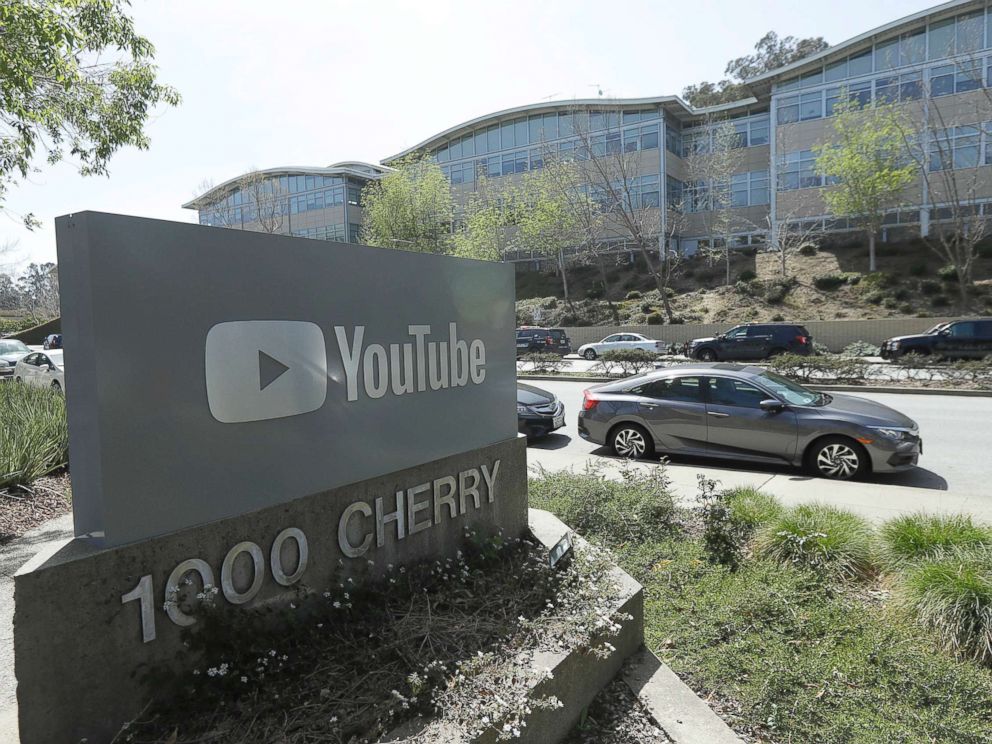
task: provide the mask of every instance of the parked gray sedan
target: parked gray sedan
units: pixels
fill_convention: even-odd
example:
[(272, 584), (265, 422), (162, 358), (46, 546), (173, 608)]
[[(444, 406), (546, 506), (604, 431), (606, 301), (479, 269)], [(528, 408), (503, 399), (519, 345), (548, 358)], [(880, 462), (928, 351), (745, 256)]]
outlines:
[(874, 472), (894, 472), (914, 467), (923, 449), (918, 427), (910, 418), (882, 404), (854, 396), (816, 392), (759, 367), (717, 363), (673, 367), (586, 389), (578, 421), (579, 435), (592, 442), (610, 446), (618, 456), (636, 458), (660, 452), (804, 466), (812, 472), (829, 478), (846, 479)]

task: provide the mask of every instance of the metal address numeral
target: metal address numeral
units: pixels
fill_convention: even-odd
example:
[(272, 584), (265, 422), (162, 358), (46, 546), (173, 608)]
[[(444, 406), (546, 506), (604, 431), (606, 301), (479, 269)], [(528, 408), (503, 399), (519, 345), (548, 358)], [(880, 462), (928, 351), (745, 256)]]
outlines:
[(196, 618), (185, 613), (180, 609), (177, 599), (179, 592), (179, 583), (187, 573), (194, 571), (198, 572), (203, 586), (214, 586), (214, 575), (212, 569), (204, 560), (197, 558), (190, 558), (178, 564), (170, 575), (165, 588), (165, 608), (168, 616), (175, 624), (186, 627), (195, 623)]
[[(224, 559), (221, 571), (221, 585), (224, 596), (229, 602), (236, 605), (248, 602), (260, 591), (264, 580), (264, 571), (265, 567), (264, 558), (261, 548), (254, 542), (244, 541), (231, 548)], [(232, 574), (235, 560), (242, 551), (248, 553), (253, 560), (253, 580), (249, 588), (244, 593), (239, 593), (234, 586)]]
[(147, 643), (156, 639), (153, 599), (153, 581), (151, 575), (143, 575), (133, 590), (121, 596), (121, 603), (125, 604), (136, 599), (140, 601), (140, 613), (143, 643)]
[[(283, 586), (290, 586), (300, 579), (307, 567), (309, 557), (308, 550), (308, 541), (301, 529), (291, 527), (285, 529), (275, 538), (270, 555), (270, 563), (273, 576), (276, 582)], [(285, 573), (281, 557), (281, 550), (283, 543), (288, 539), (296, 540), (298, 551), (298, 558), (296, 570), (290, 576)]]

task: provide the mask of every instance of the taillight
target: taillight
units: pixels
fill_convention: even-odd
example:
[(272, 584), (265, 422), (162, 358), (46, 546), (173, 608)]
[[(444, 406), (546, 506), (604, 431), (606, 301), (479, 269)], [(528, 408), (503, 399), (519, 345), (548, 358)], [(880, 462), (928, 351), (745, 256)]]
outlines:
[(796, 337), (796, 341), (800, 344), (804, 345), (808, 343), (809, 340), (808, 337), (800, 335)]
[(583, 399), (582, 410), (587, 411), (592, 410), (599, 403), (599, 399), (595, 398), (591, 393), (589, 389), (583, 392)]
[(553, 338), (549, 336), (547, 336), (545, 342), (546, 340), (546, 345), (550, 346), (553, 345)]

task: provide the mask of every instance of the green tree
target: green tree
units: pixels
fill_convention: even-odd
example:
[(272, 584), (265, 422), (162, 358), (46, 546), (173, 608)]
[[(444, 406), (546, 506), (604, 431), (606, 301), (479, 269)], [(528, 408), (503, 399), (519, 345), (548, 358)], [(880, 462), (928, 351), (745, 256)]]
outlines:
[[(123, 12), (129, 4), (124, 0), (2, 0), (0, 8), (0, 209), (10, 186), (27, 177), (40, 147), (50, 165), (59, 162), (67, 155), (78, 162), (81, 175), (106, 175), (109, 158), (121, 147), (129, 145), (145, 150), (150, 142), (143, 128), (153, 108), (161, 102), (174, 106), (180, 102), (180, 95), (171, 87), (157, 83), (153, 44), (136, 33), (132, 19)], [(37, 220), (30, 214), (22, 216), (27, 227), (37, 226)]]
[(798, 39), (792, 36), (781, 38), (773, 31), (769, 31), (754, 46), (754, 53), (729, 61), (724, 72), (731, 78), (721, 80), (716, 83), (704, 82), (686, 87), (683, 91), (683, 98), (693, 107), (705, 107), (742, 99), (751, 95), (743, 84), (747, 80), (761, 74), (800, 60), (825, 49), (830, 45), (821, 37), (813, 37)]
[(880, 230), (885, 212), (900, 205), (904, 189), (913, 181), (916, 167), (907, 155), (903, 133), (906, 127), (903, 121), (905, 114), (894, 104), (880, 104), (870, 108), (862, 108), (854, 100), (836, 106), (832, 120), (833, 136), (831, 140), (815, 147), (817, 173), (834, 184), (824, 190), (823, 197), (829, 212), (838, 217), (847, 217), (859, 224), (867, 235), (869, 247), (869, 271), (876, 271), (875, 240)]
[(451, 253), (454, 247), (452, 228), (454, 210), (450, 187), (439, 165), (428, 156), (411, 156), (398, 162), (393, 169), (380, 179), (369, 183), (363, 191), (364, 218), (363, 239), (368, 245), (439, 254)]
[(504, 180), (496, 180), (480, 175), (476, 187), (465, 206), (461, 227), (454, 236), (455, 254), (463, 257), (484, 260), (501, 261), (510, 247), (510, 230), (515, 222), (516, 202), (516, 191)]
[(567, 250), (581, 248), (585, 237), (581, 220), (575, 204), (561, 189), (553, 168), (549, 167), (527, 173), (522, 180), (517, 198), (516, 233), (514, 240), (515, 247), (549, 257), (554, 261), (562, 282), (563, 298), (567, 304), (571, 303), (568, 279), (568, 261)]

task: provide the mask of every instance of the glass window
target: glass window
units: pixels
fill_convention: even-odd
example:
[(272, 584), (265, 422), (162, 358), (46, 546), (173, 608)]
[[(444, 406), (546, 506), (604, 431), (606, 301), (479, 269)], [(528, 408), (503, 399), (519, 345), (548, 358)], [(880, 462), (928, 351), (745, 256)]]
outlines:
[(659, 148), (659, 133), (657, 124), (652, 126), (644, 127), (640, 128), (640, 148), (643, 150)]
[(543, 116), (544, 123), (543, 126), (543, 132), (545, 140), (550, 141), (555, 140), (558, 136), (558, 115), (555, 113), (550, 113)]
[(847, 59), (844, 59), (826, 66), (824, 73), (825, 82), (833, 82), (847, 78), (848, 66)]
[(726, 338), (730, 339), (745, 338), (747, 335), (748, 326), (741, 326), (733, 328), (725, 334)]
[(543, 152), (540, 148), (530, 149), (530, 169), (534, 170), (543, 168)]
[(500, 129), (498, 125), (494, 125), (487, 128), (486, 132), (487, 140), (487, 153), (493, 153), (498, 151), (501, 149), (500, 142)]
[(461, 141), (460, 139), (450, 143), (448, 147), (449, 157), (450, 160), (456, 160), (462, 158), (462, 148)]
[(849, 57), (848, 62), (848, 77), (854, 77), (872, 73), (872, 50), (868, 49), (863, 53)]
[(501, 173), (504, 176), (511, 175), (514, 171), (514, 157), (513, 153), (507, 153), (502, 156)]
[(798, 96), (790, 96), (779, 99), (777, 106), (777, 117), (779, 125), (799, 121), (799, 114), (800, 108)]
[(442, 163), (449, 161), (449, 151), (446, 145), (444, 147), (438, 148), (436, 152), (436, 156), (437, 162)]
[(899, 39), (898, 38), (876, 44), (875, 53), (875, 71), (884, 71), (893, 69), (899, 66)]
[(808, 87), (821, 84), (823, 81), (823, 72), (822, 68), (813, 72), (807, 73), (801, 76), (800, 83), (800, 87)]
[(901, 42), (900, 65), (910, 65), (919, 63), (925, 61), (926, 51), (926, 32), (924, 27), (917, 31), (909, 33), (903, 36)]
[(922, 72), (906, 73), (900, 76), (900, 99), (903, 101), (921, 99), (923, 94)]
[(501, 143), (502, 149), (507, 149), (515, 146), (514, 129), (513, 122), (505, 122), (500, 127)]
[(956, 53), (960, 54), (977, 51), (984, 47), (984, 12), (980, 10), (957, 17), (956, 40)]
[(621, 151), (621, 132), (617, 131), (610, 131), (605, 136), (605, 148), (607, 154), (614, 155)]
[(744, 173), (742, 174), (736, 174), (731, 177), (730, 202), (731, 206), (739, 208), (748, 206), (749, 191), (748, 174)]
[(930, 94), (934, 97), (949, 95), (954, 93), (954, 85), (955, 69), (954, 65), (944, 65), (946, 66), (934, 67), (929, 71), (930, 79)]
[(753, 386), (738, 380), (719, 377), (709, 379), (709, 394), (711, 403), (718, 405), (752, 408), (760, 408), (760, 402), (770, 397), (767, 393)]
[(514, 142), (515, 146), (521, 146), (529, 144), (528, 133), (528, 127), (526, 118), (521, 118), (514, 121)]
[(703, 403), (702, 390), (699, 377), (679, 377), (659, 380), (645, 386), (643, 394), (648, 397), (660, 399), (696, 403)]
[(754, 146), (768, 144), (769, 138), (769, 117), (761, 117), (750, 122), (749, 133), (749, 146)]
[(750, 206), (761, 205), (765, 205), (769, 203), (769, 179), (769, 170), (750, 172), (750, 189), (749, 202)]
[(971, 321), (965, 321), (950, 324), (949, 329), (950, 333), (949, 335), (956, 338), (973, 338), (975, 335), (975, 323)]
[(958, 93), (978, 89), (982, 87), (983, 75), (982, 62), (977, 60), (975, 61), (963, 61), (958, 64), (955, 75), (955, 91)]
[(526, 150), (514, 153), (514, 172), (521, 173), (528, 171), (528, 154)]
[(558, 128), (560, 137), (564, 138), (573, 136), (574, 134), (573, 115), (569, 113), (560, 113), (558, 116)]
[(800, 82), (799, 78), (795, 78), (782, 82), (776, 85), (776, 91), (781, 92), (785, 92), (793, 90), (798, 89)]
[(839, 87), (827, 88), (825, 92), (825, 116), (830, 117), (834, 115), (834, 108), (841, 99), (841, 95), (843, 88)]
[(953, 56), (955, 48), (955, 39), (956, 31), (954, 18), (944, 20), (930, 24), (929, 33), (929, 60), (935, 60)]
[(462, 157), (472, 157), (476, 154), (474, 147), (474, 139), (472, 135), (468, 135), (462, 138)]
[(488, 153), (486, 131), (483, 129), (479, 129), (474, 134), (474, 146), (476, 154), (480, 155)]
[(588, 113), (588, 125), (589, 131), (597, 131), (605, 128), (606, 122), (605, 113), (600, 111), (593, 111)]
[(529, 137), (529, 142), (533, 144), (537, 144), (545, 140), (543, 132), (543, 119), (540, 115), (529, 117), (528, 121)]
[(858, 83), (852, 83), (848, 88), (848, 97), (851, 102), (861, 108), (865, 108), (871, 105), (872, 101), (872, 84), (870, 80)]
[(800, 117), (802, 121), (821, 118), (823, 114), (823, 108), (822, 95), (819, 91), (814, 93), (803, 94), (800, 99)]
[(875, 79), (875, 100), (880, 103), (890, 103), (899, 101), (899, 80), (898, 76), (892, 76)]

